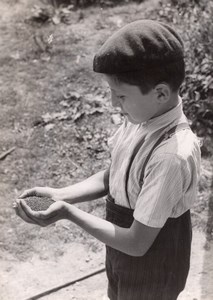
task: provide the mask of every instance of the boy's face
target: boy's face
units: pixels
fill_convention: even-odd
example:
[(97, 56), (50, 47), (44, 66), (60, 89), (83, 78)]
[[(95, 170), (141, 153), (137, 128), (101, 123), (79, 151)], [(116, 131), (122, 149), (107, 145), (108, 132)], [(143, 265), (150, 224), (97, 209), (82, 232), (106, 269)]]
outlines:
[(113, 107), (119, 107), (124, 115), (126, 116), (131, 123), (137, 124), (148, 121), (150, 119), (156, 116), (158, 112), (158, 104), (156, 100), (156, 94), (154, 89), (149, 92), (148, 94), (144, 95), (141, 91), (138, 86), (135, 86), (124, 83), (119, 82), (117, 83), (111, 76), (105, 75), (105, 79), (110, 87), (111, 93), (111, 99)]

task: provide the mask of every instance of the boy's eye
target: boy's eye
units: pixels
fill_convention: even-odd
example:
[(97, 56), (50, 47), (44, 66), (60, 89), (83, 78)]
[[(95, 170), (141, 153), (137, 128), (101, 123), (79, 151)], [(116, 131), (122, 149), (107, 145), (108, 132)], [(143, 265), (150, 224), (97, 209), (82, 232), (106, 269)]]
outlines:
[(125, 96), (124, 96), (120, 95), (122, 96), (117, 96), (119, 99), (123, 101), (124, 99), (125, 101)]

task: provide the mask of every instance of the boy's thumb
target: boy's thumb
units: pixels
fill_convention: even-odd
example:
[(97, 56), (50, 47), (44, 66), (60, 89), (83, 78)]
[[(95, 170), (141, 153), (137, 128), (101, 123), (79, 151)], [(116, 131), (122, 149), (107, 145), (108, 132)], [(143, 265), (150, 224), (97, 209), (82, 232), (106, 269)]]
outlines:
[(26, 190), (17, 198), (21, 199), (25, 198), (29, 196), (36, 196), (36, 191), (32, 189), (28, 189), (30, 190)]

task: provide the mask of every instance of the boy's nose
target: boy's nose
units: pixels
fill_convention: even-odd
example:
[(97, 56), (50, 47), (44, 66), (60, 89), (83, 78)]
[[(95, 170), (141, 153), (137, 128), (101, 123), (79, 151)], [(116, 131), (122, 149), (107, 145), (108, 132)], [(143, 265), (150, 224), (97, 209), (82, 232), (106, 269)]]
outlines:
[(120, 102), (117, 96), (112, 92), (111, 93), (111, 102), (113, 107), (121, 107)]

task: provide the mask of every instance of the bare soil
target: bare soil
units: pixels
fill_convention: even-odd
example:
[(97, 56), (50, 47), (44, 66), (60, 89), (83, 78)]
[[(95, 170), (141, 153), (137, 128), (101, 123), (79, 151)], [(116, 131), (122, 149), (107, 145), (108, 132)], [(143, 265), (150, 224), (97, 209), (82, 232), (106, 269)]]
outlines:
[[(25, 223), (15, 216), (11, 203), (24, 189), (35, 186), (46, 186), (62, 187), (78, 181), (107, 166), (109, 162), (107, 139), (122, 121), (120, 115), (110, 107), (108, 94), (101, 77), (92, 72), (92, 58), (97, 49), (112, 32), (129, 21), (150, 16), (153, 8), (158, 6), (158, 1), (150, 0), (140, 4), (128, 4), (112, 8), (93, 7), (82, 10), (54, 10), (51, 6), (47, 5), (48, 1), (2, 0), (0, 4), (0, 64), (1, 68), (0, 79), (1, 92), (0, 97), (0, 169), (0, 265), (0, 300), (24, 300), (54, 287), (59, 286), (104, 267), (104, 246), (86, 233), (81, 231), (78, 227), (65, 221), (61, 221), (47, 228), (39, 228)], [(213, 246), (212, 242), (213, 228), (212, 157), (202, 158), (202, 173), (197, 200), (192, 211), (193, 231), (192, 263), (186, 289), (178, 299), (182, 300), (203, 299), (208, 300), (213, 299)], [(90, 300), (105, 299), (107, 284), (105, 272), (45, 296), (43, 299), (52, 300), (68, 299)], [(83, 209), (104, 218), (104, 198), (91, 203), (78, 205)], [(35, 13), (35, 7), (48, 9), (49, 20), (45, 23), (31, 18)], [(8, 155), (2, 156), (5, 152), (15, 147)]]

